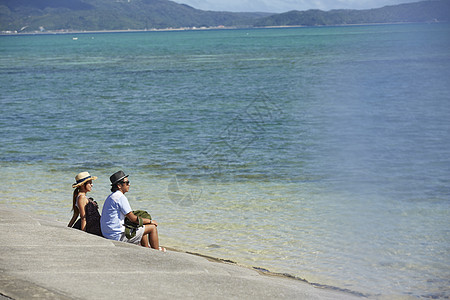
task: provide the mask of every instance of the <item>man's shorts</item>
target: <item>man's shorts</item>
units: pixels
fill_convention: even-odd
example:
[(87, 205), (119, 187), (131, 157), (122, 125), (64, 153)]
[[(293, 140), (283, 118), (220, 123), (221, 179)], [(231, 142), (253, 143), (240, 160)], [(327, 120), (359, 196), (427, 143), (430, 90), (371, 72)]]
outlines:
[(140, 242), (143, 236), (145, 230), (145, 226), (142, 226), (141, 228), (140, 226), (136, 232), (136, 235), (130, 239), (127, 238), (124, 231), (119, 238), (119, 241), (136, 244), (140, 244)]

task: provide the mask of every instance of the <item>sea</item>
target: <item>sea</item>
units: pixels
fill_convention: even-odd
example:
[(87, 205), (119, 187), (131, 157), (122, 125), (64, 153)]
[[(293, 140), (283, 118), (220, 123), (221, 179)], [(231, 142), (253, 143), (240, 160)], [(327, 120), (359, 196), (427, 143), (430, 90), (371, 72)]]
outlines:
[(315, 285), (381, 299), (450, 298), (450, 23), (358, 26), (204, 30), (12, 35), (0, 35), (0, 205), (26, 211), (65, 223), (71, 219), (72, 186), (78, 172), (87, 171), (98, 177), (90, 194), (101, 206), (110, 192), (109, 176), (120, 169), (129, 174), (130, 190), (126, 195), (133, 209), (147, 210), (158, 223), (161, 245), (179, 250), (218, 258), (265, 272), (273, 272), (305, 280)]

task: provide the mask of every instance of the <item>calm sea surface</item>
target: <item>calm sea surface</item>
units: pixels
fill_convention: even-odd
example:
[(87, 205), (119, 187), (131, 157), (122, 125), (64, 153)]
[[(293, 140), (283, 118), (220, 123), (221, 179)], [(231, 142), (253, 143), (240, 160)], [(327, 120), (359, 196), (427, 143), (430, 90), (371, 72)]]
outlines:
[(131, 187), (128, 197), (133, 208), (148, 210), (160, 224), (161, 244), (304, 278), (309, 281), (372, 296), (449, 298), (450, 291), (450, 24), (426, 24), (277, 29), (16, 36), (0, 36), (0, 165), (1, 171), (0, 202), (10, 207), (28, 210), (66, 222), (70, 219), (72, 185), (76, 173), (87, 170), (98, 177), (91, 195), (102, 205), (109, 192), (109, 176), (120, 168), (130, 175)]

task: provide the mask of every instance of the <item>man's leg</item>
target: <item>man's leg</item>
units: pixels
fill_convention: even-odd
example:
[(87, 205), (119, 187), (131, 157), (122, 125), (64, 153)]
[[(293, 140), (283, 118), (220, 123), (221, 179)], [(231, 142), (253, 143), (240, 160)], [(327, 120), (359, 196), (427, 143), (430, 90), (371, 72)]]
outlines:
[(158, 235), (157, 228), (155, 225), (151, 225), (147, 224), (148, 225), (144, 225), (145, 229), (144, 234), (141, 240), (141, 245), (145, 247), (149, 247), (149, 246), (154, 249), (159, 249), (159, 239)]

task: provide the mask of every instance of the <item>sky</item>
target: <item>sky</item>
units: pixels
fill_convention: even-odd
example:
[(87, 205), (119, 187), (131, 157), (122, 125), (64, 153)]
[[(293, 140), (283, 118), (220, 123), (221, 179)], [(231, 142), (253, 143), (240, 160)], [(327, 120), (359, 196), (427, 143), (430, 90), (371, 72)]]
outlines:
[(333, 9), (362, 9), (377, 8), (389, 5), (393, 5), (412, 2), (417, 2), (417, 0), (174, 0), (174, 2), (186, 4), (195, 8), (205, 10), (221, 11), (244, 12), (267, 12), (280, 13), (295, 10), (304, 11), (302, 10), (317, 9), (323, 10), (325, 11)]

